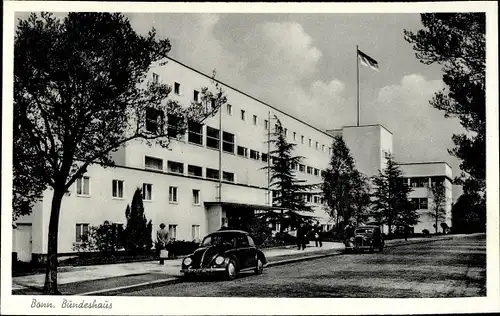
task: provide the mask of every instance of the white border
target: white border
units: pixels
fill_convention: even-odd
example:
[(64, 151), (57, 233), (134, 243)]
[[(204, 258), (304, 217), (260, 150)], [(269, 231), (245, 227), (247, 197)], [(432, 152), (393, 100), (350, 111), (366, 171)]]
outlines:
[[(499, 265), (499, 224), (498, 141), (498, 19), (496, 2), (398, 3), (306, 3), (167, 3), (113, 3), (18, 1), (5, 1), (4, 6), (3, 96), (2, 131), (3, 139), (2, 158), (2, 214), (1, 283), (1, 314), (80, 314), (84, 315), (151, 314), (190, 314), (194, 315), (249, 314), (255, 315), (270, 314), (278, 315), (285, 314), (381, 314), (385, 313), (398, 314), (421, 314), (491, 312), (500, 310)], [(229, 13), (234, 12), (257, 13), (389, 13), (456, 12), (487, 12), (487, 151), (487, 203), (488, 209), (487, 234), (487, 297), (481, 298), (419, 299), (281, 299), (269, 298), (263, 299), (241, 298), (162, 298), (98, 297), (98, 301), (112, 303), (113, 308), (109, 310), (69, 309), (30, 309), (32, 297), (11, 296), (11, 256), (10, 251), (12, 234), (9, 196), (11, 196), (12, 170), (11, 160), (12, 154), (12, 137), (13, 63), (14, 11), (85, 11), (92, 12), (103, 11), (126, 12), (208, 12)], [(63, 298), (79, 301), (79, 297), (53, 297), (40, 296), (36, 298), (60, 306)], [(87, 301), (94, 300), (88, 296)]]

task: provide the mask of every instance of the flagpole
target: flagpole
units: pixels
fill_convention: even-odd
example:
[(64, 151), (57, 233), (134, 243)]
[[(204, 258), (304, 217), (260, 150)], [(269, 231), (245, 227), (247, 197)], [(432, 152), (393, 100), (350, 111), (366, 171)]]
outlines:
[(360, 124), (360, 111), (359, 94), (359, 55), (358, 57), (359, 52), (358, 45), (356, 45), (356, 61), (357, 79), (357, 126), (361, 125)]

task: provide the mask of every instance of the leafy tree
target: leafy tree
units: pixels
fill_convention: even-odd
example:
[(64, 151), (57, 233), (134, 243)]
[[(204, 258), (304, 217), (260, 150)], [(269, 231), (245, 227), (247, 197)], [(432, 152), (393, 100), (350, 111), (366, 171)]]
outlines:
[(482, 199), (478, 195), (462, 194), (457, 200), (452, 209), (452, 229), (454, 233), (462, 233), (485, 232), (486, 214), (486, 210), (480, 200)]
[(448, 152), (462, 160), (460, 167), (463, 172), (456, 180), (456, 184), (462, 184), (466, 193), (483, 192), (485, 188), (486, 142), (485, 69), (485, 58), (486, 48), (485, 43), (486, 17), (485, 13), (429, 13), (420, 15), (424, 28), (416, 32), (404, 30), (405, 40), (412, 44), (418, 59), (425, 64), (437, 63), (443, 66), (443, 81), (448, 87), (436, 93), (430, 104), (434, 107), (445, 112), (445, 117), (457, 117), (468, 133), (458, 134), (453, 135), (452, 139), (456, 147)]
[[(302, 161), (303, 157), (291, 155), (296, 145), (287, 141), (285, 132), (279, 119), (275, 116), (277, 122), (275, 130), (271, 134), (270, 142), (274, 148), (270, 153), (271, 165), (261, 168), (270, 171), (271, 186), (277, 194), (273, 199), (273, 206), (284, 208), (279, 215), (280, 224), (280, 232), (283, 232), (285, 225), (290, 224), (296, 225), (299, 221), (304, 221), (305, 217), (299, 213), (300, 211), (307, 212), (313, 212), (312, 208), (305, 203), (304, 195), (316, 186), (314, 185), (304, 184), (305, 180), (296, 179), (295, 168)], [(285, 221), (285, 210), (288, 219)]]
[(388, 225), (388, 233), (392, 235), (392, 227), (398, 224), (404, 220), (409, 220), (416, 211), (410, 204), (408, 200), (408, 195), (412, 190), (402, 176), (402, 172), (390, 153), (385, 156), (387, 161), (386, 167), (383, 171), (379, 170), (378, 175), (373, 177), (374, 191), (372, 195), (372, 204), (373, 202), (372, 216), (378, 221)]
[(431, 185), (428, 189), (428, 195), (432, 200), (431, 207), (428, 214), (434, 221), (435, 233), (438, 234), (438, 222), (446, 220), (446, 206), (447, 200), (446, 193), (446, 189), (443, 182), (442, 181), (436, 182)]
[(370, 187), (369, 178), (367, 177), (356, 169), (354, 169), (352, 179), (353, 183), (352, 194), (352, 217), (355, 221), (357, 225), (366, 222), (370, 216), (369, 207), (371, 203), (370, 192)]
[[(204, 86), (201, 90), (201, 101), (184, 106), (167, 98), (172, 88), (164, 83), (147, 80), (151, 65), (163, 65), (171, 47), (168, 39), (158, 39), (153, 28), (147, 36), (138, 35), (132, 28), (127, 18), (117, 13), (77, 13), (70, 13), (63, 19), (57, 19), (51, 13), (32, 14), (28, 19), (19, 21), (15, 35), (14, 82), (14, 110), (16, 114), (14, 128), (14, 157), (20, 154), (23, 158), (22, 163), (14, 163), (14, 185), (24, 181), (20, 176), (27, 169), (26, 177), (34, 184), (34, 194), (23, 197), (28, 200), (40, 198), (40, 188), (50, 187), (52, 199), (48, 232), (48, 256), (44, 292), (57, 295), (57, 256), (59, 217), (64, 194), (76, 180), (82, 176), (93, 163), (106, 167), (115, 165), (110, 154), (131, 140), (144, 141), (147, 145), (157, 144), (167, 148), (171, 139), (184, 134), (187, 119), (200, 123), (206, 118), (215, 114), (226, 99), (219, 85), (215, 83), (216, 95)], [(17, 195), (26, 193), (18, 190)]]
[(327, 210), (331, 217), (336, 218), (336, 226), (339, 226), (340, 217), (344, 223), (353, 218), (358, 223), (368, 219), (367, 208), (370, 203), (369, 189), (369, 185), (366, 177), (355, 168), (354, 161), (349, 149), (341, 136), (335, 136), (332, 146), (332, 156), (328, 167), (323, 175), (323, 179), (322, 188), (323, 196), (328, 205)]
[(150, 250), (152, 246), (152, 221), (148, 223), (144, 213), (144, 208), (141, 188), (137, 188), (132, 198), (131, 206), (127, 205), (125, 213), (127, 221), (126, 227), (124, 231), (126, 237), (125, 242), (125, 249), (132, 254), (142, 253), (146, 250)]

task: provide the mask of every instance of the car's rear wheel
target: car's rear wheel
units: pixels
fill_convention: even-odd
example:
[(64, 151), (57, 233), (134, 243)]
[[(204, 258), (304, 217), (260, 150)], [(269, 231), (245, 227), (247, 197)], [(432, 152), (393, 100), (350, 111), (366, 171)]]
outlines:
[(228, 280), (232, 280), (236, 277), (237, 273), (237, 269), (236, 264), (234, 260), (230, 260), (226, 268), (226, 277)]
[(262, 260), (259, 258), (257, 258), (257, 262), (255, 270), (254, 270), (256, 274), (262, 274), (263, 272), (264, 265), (263, 264)]

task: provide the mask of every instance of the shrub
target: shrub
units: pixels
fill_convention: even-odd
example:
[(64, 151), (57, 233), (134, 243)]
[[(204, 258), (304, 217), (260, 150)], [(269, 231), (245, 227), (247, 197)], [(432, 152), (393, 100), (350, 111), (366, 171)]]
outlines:
[(183, 256), (188, 255), (192, 253), (198, 248), (199, 245), (200, 244), (194, 241), (173, 241), (167, 245), (167, 249), (173, 257), (174, 256)]
[(262, 245), (264, 242), (272, 237), (272, 232), (265, 220), (264, 220), (260, 218), (253, 218), (246, 226), (246, 231), (250, 234), (254, 241), (256, 245)]
[(424, 236), (428, 236), (430, 233), (430, 231), (428, 229), (424, 229), (423, 231), (422, 229), (422, 233)]
[(148, 223), (144, 213), (144, 207), (142, 199), (142, 190), (138, 187), (135, 192), (130, 207), (128, 204), (125, 213), (127, 221), (127, 225), (125, 231), (126, 236), (124, 245), (127, 252), (134, 254), (143, 253), (152, 248), (152, 221)]

